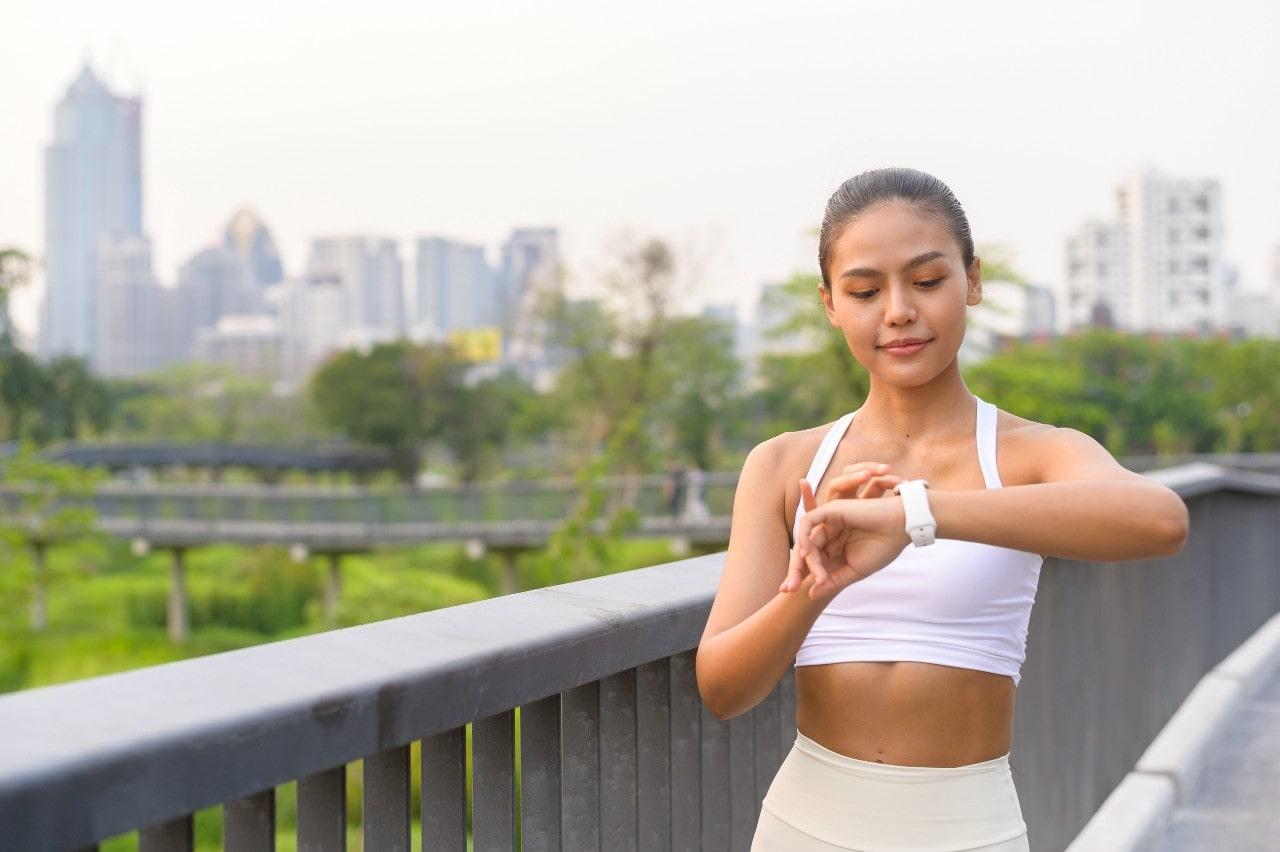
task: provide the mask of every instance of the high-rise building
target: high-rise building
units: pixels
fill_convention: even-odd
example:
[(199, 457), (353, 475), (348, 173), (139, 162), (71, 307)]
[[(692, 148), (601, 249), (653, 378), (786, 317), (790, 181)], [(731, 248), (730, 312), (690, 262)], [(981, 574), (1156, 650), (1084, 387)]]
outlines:
[(341, 280), (335, 275), (307, 275), (297, 279), (288, 279), (272, 288), (269, 297), (274, 305), (281, 335), (281, 372), (286, 379), (295, 382), (302, 382), (311, 370), (326, 357), (340, 349), (345, 319), (345, 296)]
[(313, 241), (308, 266), (309, 276), (338, 280), (344, 298), (343, 331), (359, 336), (392, 337), (402, 335), (406, 331), (403, 268), (395, 240), (363, 237), (318, 238)]
[(173, 292), (157, 284), (152, 271), (150, 242), (142, 236), (103, 236), (98, 248), (98, 300), (95, 370), (103, 376), (114, 377), (142, 374), (156, 369), (166, 363), (170, 342), (169, 335), (173, 327)]
[(98, 355), (100, 265), (98, 250), (104, 238), (142, 237), (141, 99), (116, 96), (86, 64), (55, 109), (53, 140), (45, 150), (46, 284), (41, 323), (40, 352), (47, 357), (66, 354), (84, 357), (96, 368)]
[(255, 288), (260, 290), (283, 280), (283, 267), (276, 245), (269, 230), (256, 213), (248, 209), (241, 209), (232, 216), (224, 231), (224, 246), (235, 253), (246, 266), (248, 280)]
[(1129, 225), (1131, 243), (1130, 264), (1132, 313), (1138, 328), (1162, 331), (1208, 331), (1226, 327), (1226, 276), (1222, 254), (1222, 214), (1219, 182), (1213, 179), (1168, 178), (1150, 170), (1134, 176), (1118, 190), (1120, 219)]
[(437, 237), (428, 237), (417, 240), (416, 277), (413, 322), (414, 330), (429, 338), (447, 336), (448, 332), (500, 326), (502, 313), (498, 277), (488, 262), (484, 247)]
[(250, 267), (235, 250), (226, 246), (216, 246), (200, 250), (179, 268), (177, 290), (181, 311), (177, 333), (180, 343), (180, 361), (193, 357), (192, 346), (201, 330), (213, 329), (223, 316), (260, 313), (264, 308), (263, 296), (256, 284), (250, 280)]
[(1118, 217), (1113, 223), (1090, 223), (1067, 243), (1067, 319), (1069, 326), (1108, 325), (1135, 331), (1204, 331), (1224, 329), (1228, 324), (1226, 271), (1222, 253), (1222, 208), (1219, 182), (1213, 179), (1170, 178), (1149, 169), (1134, 175), (1117, 189)]
[(1089, 221), (1067, 241), (1067, 322), (1070, 328), (1095, 327), (1132, 327), (1131, 310), (1128, 226), (1122, 222)]
[(502, 324), (504, 336), (504, 359), (522, 375), (535, 380), (543, 369), (546, 351), (545, 328), (539, 316), (539, 304), (542, 297), (560, 286), (560, 265), (558, 231), (553, 228), (514, 230), (502, 249)]

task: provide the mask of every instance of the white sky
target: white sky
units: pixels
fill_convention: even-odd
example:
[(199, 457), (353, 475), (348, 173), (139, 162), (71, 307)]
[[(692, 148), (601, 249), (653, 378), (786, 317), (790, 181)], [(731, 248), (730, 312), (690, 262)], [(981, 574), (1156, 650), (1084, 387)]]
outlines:
[(559, 226), (572, 272), (582, 279), (619, 231), (666, 236), (701, 259), (696, 302), (754, 302), (760, 284), (812, 266), (810, 233), (836, 184), (865, 168), (906, 164), (933, 172), (949, 183), (966, 206), (979, 244), (1002, 243), (1031, 278), (1055, 287), (1061, 278), (1063, 239), (1087, 218), (1113, 216), (1115, 186), (1137, 167), (1222, 180), (1229, 261), (1239, 266), (1245, 286), (1264, 287), (1272, 250), (1280, 241), (1280, 4), (1270, 0), (1010, 2), (757, 2), (719, 0), (617, 4), (583, 0), (323, 3), (297, 0), (231, 0), (202, 4), (148, 0), (9, 0), (0, 60), (0, 244), (43, 251), (43, 150), (52, 136), (52, 110), (87, 58), (117, 92), (144, 94), (144, 218), (160, 280), (172, 284), (179, 264), (217, 238), (233, 210), (248, 204), (264, 218), (280, 245), (287, 273), (301, 272), (314, 236), (363, 233), (403, 239), (436, 233), (497, 247), (513, 226)]

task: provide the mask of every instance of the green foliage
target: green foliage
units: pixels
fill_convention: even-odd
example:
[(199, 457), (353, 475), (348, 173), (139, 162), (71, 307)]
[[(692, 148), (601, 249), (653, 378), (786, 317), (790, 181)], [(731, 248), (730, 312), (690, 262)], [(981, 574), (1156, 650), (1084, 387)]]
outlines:
[(497, 466), (502, 448), (514, 442), (536, 440), (550, 431), (554, 416), (544, 398), (513, 373), (506, 372), (494, 377), (481, 380), (473, 384), (459, 382), (449, 389), (451, 396), (440, 436), (450, 451), (457, 468), (458, 479), (464, 483), (472, 483)]
[(742, 366), (733, 355), (733, 329), (712, 319), (680, 316), (676, 310), (682, 292), (695, 288), (669, 246), (656, 238), (626, 244), (618, 254), (614, 267), (598, 283), (591, 300), (572, 300), (563, 292), (549, 294), (543, 306), (544, 317), (564, 363), (553, 394), (557, 409), (570, 413), (566, 421), (572, 444), (587, 449), (581, 464), (600, 468), (593, 457), (603, 452), (608, 465), (601, 471), (631, 473), (660, 468), (663, 458), (678, 457), (712, 468), (722, 424), (736, 393)]
[[(192, 581), (188, 596), (188, 612), (191, 629), (198, 630), (220, 626), (266, 635), (281, 633), (306, 624), (309, 612), (323, 596), (322, 579), (314, 566), (294, 563), (280, 550), (263, 548), (246, 552), (229, 572), (209, 582), (209, 578), (197, 575)], [(130, 594), (126, 599), (127, 620), (135, 628), (165, 630), (167, 623), (168, 587), (153, 587)]]
[[(28, 447), (5, 460), (1, 476), (3, 509), (0, 513), (0, 559), (5, 567), (0, 573), (0, 592), (8, 599), (29, 607), (31, 629), (43, 630), (47, 623), (46, 594), (50, 585), (75, 577), (75, 571), (56, 570), (48, 564), (47, 553), (53, 543), (93, 538), (96, 514), (87, 500), (98, 477), (95, 472), (69, 465), (48, 462)], [(85, 570), (83, 564), (75, 570)]]
[(451, 415), (463, 396), (463, 366), (448, 347), (419, 345), (404, 340), (376, 345), (365, 354), (351, 349), (338, 354), (313, 374), (309, 394), (326, 422), (354, 440), (388, 449), (398, 476), (404, 483), (413, 483), (419, 470), (424, 442), (444, 436)]
[(11, 440), (28, 440), (41, 445), (58, 440), (70, 440), (107, 431), (112, 417), (112, 401), (107, 386), (90, 373), (84, 361), (64, 355), (44, 365), (18, 348), (6, 330), (0, 337), (0, 404), (3, 408), (4, 433)]
[(305, 395), (280, 393), (270, 381), (259, 377), (243, 376), (228, 367), (203, 364), (185, 364), (164, 369), (144, 377), (113, 382), (110, 386), (114, 406), (113, 434), (134, 440), (269, 443), (290, 444), (322, 436), (321, 429)]
[(1280, 394), (1274, 381), (1280, 366), (1280, 342), (1269, 340), (1228, 341), (1127, 335), (1108, 331), (1093, 331), (1040, 344), (1022, 344), (967, 370), (970, 387), (979, 395), (1028, 419), (1079, 429), (1095, 437), (1117, 455), (1153, 454), (1162, 456), (1219, 451), (1271, 452), (1280, 446)]
[[(385, 557), (374, 559), (368, 556), (352, 555), (345, 558), (343, 564), (343, 593), (339, 608), (339, 626), (348, 626), (399, 617), (486, 599), (491, 595), (485, 587), (472, 579), (423, 570), (421, 565), (405, 565), (404, 569), (397, 571), (386, 570)], [(312, 612), (313, 620), (318, 620), (319, 612)]]
[(781, 432), (812, 427), (835, 419), (859, 405), (870, 389), (869, 376), (853, 357), (842, 335), (827, 324), (818, 292), (822, 280), (817, 275), (797, 274), (773, 295), (765, 307), (778, 317), (774, 327), (776, 337), (799, 335), (802, 345), (798, 350), (763, 356), (759, 364), (759, 383), (750, 406), (756, 426), (755, 442)]

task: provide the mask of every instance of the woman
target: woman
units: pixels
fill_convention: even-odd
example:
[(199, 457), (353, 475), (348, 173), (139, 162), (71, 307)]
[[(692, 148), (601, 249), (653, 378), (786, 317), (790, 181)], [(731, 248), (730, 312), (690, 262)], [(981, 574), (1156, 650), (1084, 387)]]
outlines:
[(1014, 698), (1041, 561), (1048, 555), (1091, 561), (1162, 557), (1178, 552), (1187, 534), (1187, 510), (1175, 493), (1120, 466), (1099, 444), (1079, 432), (1031, 422), (979, 401), (966, 387), (957, 363), (968, 308), (982, 299), (981, 273), (965, 213), (945, 183), (915, 170), (887, 169), (864, 173), (844, 183), (828, 202), (818, 244), (826, 315), (870, 377), (870, 390), (858, 411), (828, 426), (776, 436), (753, 449), (741, 472), (725, 569), (698, 653), (697, 674), (703, 701), (721, 719), (747, 711), (771, 692), (790, 666), (796, 665), (798, 739), (765, 798), (753, 849), (795, 852), (813, 849), (1026, 850), (1026, 833), (1009, 768)]

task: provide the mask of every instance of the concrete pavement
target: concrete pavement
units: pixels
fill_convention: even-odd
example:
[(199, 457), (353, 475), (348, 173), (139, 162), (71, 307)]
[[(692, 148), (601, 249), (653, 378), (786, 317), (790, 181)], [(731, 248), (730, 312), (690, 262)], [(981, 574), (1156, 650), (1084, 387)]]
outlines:
[(1255, 852), (1280, 852), (1280, 617), (1279, 613), (1202, 679), (1129, 773), (1072, 843), (1067, 852)]
[(1184, 806), (1174, 809), (1171, 827), (1154, 848), (1160, 852), (1261, 852), (1280, 849), (1280, 672), (1278, 668), (1255, 696), (1244, 699), (1226, 728), (1202, 774), (1196, 793)]

